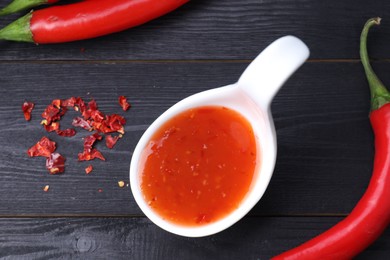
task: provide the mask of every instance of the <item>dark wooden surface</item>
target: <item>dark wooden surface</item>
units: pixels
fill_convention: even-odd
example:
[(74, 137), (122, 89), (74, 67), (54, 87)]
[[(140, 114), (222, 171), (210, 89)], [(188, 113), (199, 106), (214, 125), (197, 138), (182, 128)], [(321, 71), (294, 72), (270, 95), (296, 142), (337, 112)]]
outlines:
[[(360, 32), (366, 20), (374, 16), (383, 16), (383, 24), (378, 28), (374, 28), (369, 38), (369, 48), (374, 68), (386, 84), (390, 86), (390, 15), (390, 1), (324, 1), (196, 0), (163, 17), (131, 30), (91, 40), (55, 45), (36, 45), (24, 43), (0, 42), (0, 256), (3, 259), (265, 259), (297, 245), (320, 233), (339, 221), (349, 213), (364, 192), (370, 178), (373, 158), (373, 136), (368, 119), (369, 105), (369, 91), (359, 59), (358, 50)], [(130, 160), (137, 141), (151, 122), (168, 107), (183, 98), (197, 92), (235, 82), (253, 57), (271, 42), (279, 37), (288, 34), (296, 35), (305, 41), (311, 50), (311, 57), (297, 73), (291, 77), (275, 98), (272, 107), (278, 138), (278, 156), (276, 168), (270, 185), (264, 197), (249, 214), (231, 228), (216, 235), (203, 238), (184, 238), (165, 232), (150, 222), (142, 213), (134, 201), (129, 187), (119, 188), (116, 182), (123, 180), (127, 185)], [(71, 96), (80, 96), (87, 100), (94, 98), (103, 112), (123, 114), (128, 121), (125, 135), (113, 150), (97, 145), (107, 158), (107, 162), (93, 161), (94, 171), (88, 176), (83, 170), (89, 163), (77, 161), (77, 154), (82, 148), (81, 137), (88, 133), (81, 131), (74, 137), (65, 139), (52, 134), (47, 135), (58, 143), (58, 151), (67, 157), (66, 173), (59, 175), (48, 175), (42, 158), (28, 158), (25, 151), (45, 134), (40, 124), (42, 110), (55, 98), (67, 98)], [(360, 255), (357, 259), (388, 259), (390, 255), (390, 229), (375, 243)], [(33, 101), (36, 105), (31, 122), (25, 122), (20, 107), (25, 99)], [(127, 96), (133, 106), (129, 112), (122, 112), (116, 102), (119, 95)], [(18, 14), (0, 18), (1, 27), (16, 18)], [(67, 126), (75, 114), (69, 113), (62, 121)], [(49, 193), (41, 191), (44, 185), (50, 185)], [(0, 4), (4, 5), (9, 1), (1, 0)]]

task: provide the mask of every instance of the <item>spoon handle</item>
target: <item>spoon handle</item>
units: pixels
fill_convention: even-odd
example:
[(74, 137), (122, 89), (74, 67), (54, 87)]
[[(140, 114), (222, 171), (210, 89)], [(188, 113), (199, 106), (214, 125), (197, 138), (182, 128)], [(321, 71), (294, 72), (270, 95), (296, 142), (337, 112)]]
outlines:
[(238, 80), (238, 86), (245, 91), (244, 92), (250, 96), (257, 105), (265, 109), (268, 109), (275, 95), (285, 82), (307, 59), (310, 53), (308, 47), (299, 39), (293, 36), (285, 36), (278, 39), (272, 43), (255, 58), (246, 69)]

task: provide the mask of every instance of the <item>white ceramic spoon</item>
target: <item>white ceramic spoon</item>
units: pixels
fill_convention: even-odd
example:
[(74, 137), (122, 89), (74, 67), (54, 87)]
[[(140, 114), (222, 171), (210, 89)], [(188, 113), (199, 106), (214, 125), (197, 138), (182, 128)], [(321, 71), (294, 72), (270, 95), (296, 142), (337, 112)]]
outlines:
[[(221, 231), (234, 224), (249, 212), (262, 197), (268, 185), (274, 170), (277, 152), (276, 137), (272, 115), (270, 109), (270, 105), (274, 96), (284, 83), (305, 61), (309, 56), (309, 50), (303, 42), (294, 36), (285, 36), (275, 41), (256, 57), (243, 73), (237, 83), (230, 85), (198, 93), (182, 100), (170, 108), (154, 121), (142, 136), (133, 153), (130, 168), (130, 182), (133, 195), (137, 203), (146, 216), (157, 225), (166, 230), (175, 234), (190, 237), (198, 237), (210, 235)], [(165, 220), (151, 209), (143, 197), (140, 185), (139, 169), (142, 152), (153, 135), (167, 120), (180, 113), (191, 108), (210, 105), (223, 106), (230, 108), (242, 114), (252, 125), (257, 142), (258, 156), (259, 165), (256, 170), (250, 189), (238, 208), (222, 219), (210, 224), (197, 227), (186, 227), (173, 224)]]

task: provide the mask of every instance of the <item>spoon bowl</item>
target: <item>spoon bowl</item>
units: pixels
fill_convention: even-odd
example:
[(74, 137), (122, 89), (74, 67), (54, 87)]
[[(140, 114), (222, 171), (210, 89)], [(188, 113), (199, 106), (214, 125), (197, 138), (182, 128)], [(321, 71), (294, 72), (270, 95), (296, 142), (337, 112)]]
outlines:
[[(184, 99), (174, 105), (157, 118), (144, 133), (136, 147), (133, 154), (130, 167), (130, 182), (133, 195), (137, 203), (146, 216), (158, 226), (174, 234), (190, 237), (199, 237), (214, 234), (228, 228), (239, 220), (249, 212), (261, 198), (266, 190), (272, 176), (276, 160), (277, 151), (276, 134), (270, 107), (273, 98), (284, 83), (305, 61), (309, 55), (309, 50), (303, 42), (294, 36), (285, 36), (272, 43), (254, 59), (235, 84), (200, 92)], [(243, 199), (237, 209), (221, 219), (206, 225), (196, 226), (185, 226), (177, 225), (166, 220), (153, 211), (143, 197), (141, 186), (140, 170), (141, 156), (143, 151), (154, 134), (163, 124), (176, 115), (189, 109), (204, 106), (220, 106), (229, 108), (241, 114), (252, 126), (257, 145), (257, 157), (258, 165), (255, 170), (254, 176), (248, 192)]]

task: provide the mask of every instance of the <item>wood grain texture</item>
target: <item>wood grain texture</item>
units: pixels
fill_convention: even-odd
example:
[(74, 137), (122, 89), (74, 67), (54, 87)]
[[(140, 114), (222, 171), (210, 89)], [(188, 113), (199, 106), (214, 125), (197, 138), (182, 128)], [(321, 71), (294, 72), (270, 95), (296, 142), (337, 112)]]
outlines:
[[(290, 34), (298, 36), (306, 42), (311, 50), (311, 59), (357, 59), (359, 38), (362, 27), (369, 17), (383, 16), (383, 23), (379, 29), (374, 29), (370, 37), (371, 57), (378, 59), (388, 59), (390, 55), (388, 45), (390, 41), (390, 24), (386, 16), (390, 11), (390, 4), (387, 0), (367, 1), (357, 1), (353, 0), (339, 1), (331, 3), (306, 0), (293, 1), (285, 0), (272, 1), (246, 0), (239, 1), (231, 0), (194, 0), (174, 12), (136, 28), (104, 37), (71, 43), (52, 45), (37, 45), (26, 43), (0, 42), (0, 60), (151, 60), (234, 59), (252, 59), (271, 42), (279, 37)], [(1, 27), (6, 25), (21, 15), (14, 15), (0, 18)], [(6, 5), (9, 0), (0, 0), (0, 6)]]
[[(332, 226), (349, 213), (364, 192), (370, 179), (374, 153), (372, 132), (368, 121), (369, 107), (369, 91), (358, 54), (360, 31), (369, 17), (383, 16), (382, 25), (370, 32), (368, 45), (374, 68), (386, 85), (390, 86), (390, 52), (388, 47), (390, 42), (390, 2), (385, 0), (371, 1), (346, 0), (333, 2), (302, 0), (241, 0), (194, 0), (175, 11), (139, 27), (96, 39), (53, 45), (39, 45), (0, 41), (0, 259), (250, 259), (263, 260), (302, 243)], [(289, 80), (275, 98), (272, 107), (278, 138), (278, 156), (275, 171), (269, 187), (263, 198), (246, 217), (230, 228), (216, 235), (195, 239), (176, 236), (162, 230), (145, 218), (133, 199), (129, 186), (119, 188), (117, 182), (123, 179), (128, 186), (129, 165), (133, 149), (144, 131), (155, 118), (176, 102), (194, 93), (235, 82), (251, 60), (274, 39), (289, 34), (299, 36), (311, 49), (310, 60)], [(88, 132), (80, 130), (74, 138), (63, 138), (44, 131), (40, 123), (42, 110), (55, 98), (65, 99), (71, 96), (79, 96), (87, 100), (94, 98), (102, 111), (108, 114), (119, 113), (127, 119), (126, 134), (111, 151), (100, 142), (97, 146), (107, 158), (107, 162), (93, 161), (94, 171), (88, 176), (83, 169), (91, 163), (77, 161), (77, 153), (82, 150), (82, 139)], [(48, 175), (43, 158), (27, 158), (26, 150), (44, 135), (58, 142), (57, 150), (67, 158), (65, 174)], [(356, 259), (388, 259), (390, 254), (390, 228), (382, 236)], [(31, 122), (25, 122), (20, 107), (26, 99), (36, 104)], [(122, 112), (117, 102), (118, 95), (126, 95), (133, 106), (129, 112)], [(76, 112), (72, 111), (61, 121), (63, 128), (69, 127)], [(23, 14), (0, 17), (1, 28)], [(0, 0), (0, 6), (5, 6), (10, 0)], [(51, 185), (48, 193), (42, 190), (45, 185)]]
[[(267, 259), (307, 240), (338, 222), (341, 218), (333, 217), (314, 218), (308, 217), (299, 217), (277, 218), (261, 217), (254, 218), (246, 217), (232, 227), (216, 235), (202, 238), (185, 238), (174, 235), (162, 230), (145, 218), (56, 218), (47, 219), (43, 218), (9, 219), (0, 219), (0, 241), (0, 258), (5, 259), (135, 259), (189, 259), (243, 259)], [(357, 258), (361, 260), (368, 259), (386, 259), (390, 253), (390, 232), (387, 231), (370, 247)]]
[[(235, 82), (248, 63), (237, 62), (194, 62), (190, 63), (170, 62), (98, 63), (0, 63), (0, 85), (0, 143), (2, 150), (0, 157), (0, 181), (2, 185), (0, 192), (0, 216), (28, 216), (113, 215), (142, 215), (131, 195), (129, 187), (119, 188), (116, 181), (125, 180), (128, 184), (128, 173), (131, 155), (139, 138), (150, 123), (167, 108), (183, 98), (197, 92)], [(325, 63), (309, 62), (304, 65), (286, 84), (276, 97), (272, 106), (277, 131), (279, 148), (276, 169), (268, 190), (262, 201), (251, 211), (251, 215), (347, 215), (363, 193), (370, 179), (373, 154), (373, 138), (368, 119), (369, 103), (369, 94), (360, 63)], [(42, 110), (55, 98), (67, 98), (71, 96), (80, 96), (88, 100), (94, 97), (103, 113), (120, 113), (127, 118), (126, 133), (114, 149), (108, 150), (102, 143), (97, 146), (107, 158), (107, 162), (93, 161), (94, 171), (89, 175), (84, 174), (84, 169), (89, 163), (77, 161), (77, 153), (82, 150), (82, 137), (90, 133), (82, 130), (73, 138), (64, 138), (51, 133), (47, 134), (40, 125)], [(58, 151), (67, 157), (66, 172), (61, 175), (49, 175), (46, 171), (43, 158), (28, 158), (25, 151), (45, 134), (58, 143)], [(36, 103), (31, 122), (25, 122), (20, 107), (25, 98)], [(390, 64), (385, 61), (373, 64), (385, 82), (390, 82), (390, 76), (384, 72), (390, 69)], [(122, 112), (117, 102), (118, 95), (126, 95), (133, 106), (129, 112)], [(77, 112), (69, 112), (63, 120), (63, 128), (70, 126), (70, 122)], [(50, 184), (50, 192), (44, 193), (41, 188)]]

